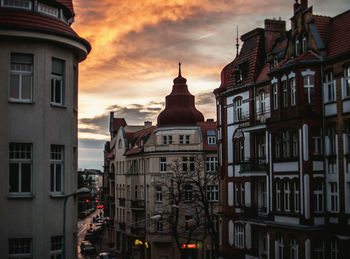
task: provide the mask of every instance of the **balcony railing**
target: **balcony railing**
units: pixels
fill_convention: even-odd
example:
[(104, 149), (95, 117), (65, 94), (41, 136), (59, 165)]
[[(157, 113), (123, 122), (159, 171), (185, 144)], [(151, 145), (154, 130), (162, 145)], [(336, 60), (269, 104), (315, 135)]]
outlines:
[(119, 206), (125, 207), (125, 198), (119, 198)]
[(266, 123), (266, 119), (269, 118), (270, 118), (270, 109), (266, 110), (265, 108), (265, 110), (257, 112), (250, 112), (252, 113), (247, 112), (242, 114), (240, 119), (239, 120), (240, 123), (239, 124), (240, 127), (246, 127), (253, 126)]
[(134, 209), (144, 209), (145, 207), (145, 201), (143, 200), (131, 200), (131, 208)]
[(262, 218), (267, 217), (267, 207), (260, 207), (254, 206), (252, 207), (245, 207), (243, 210), (242, 216), (246, 218)]
[(240, 170), (242, 173), (245, 172), (251, 172), (262, 171), (266, 171), (266, 162), (265, 158), (260, 158), (256, 159), (250, 159), (246, 161), (240, 163)]

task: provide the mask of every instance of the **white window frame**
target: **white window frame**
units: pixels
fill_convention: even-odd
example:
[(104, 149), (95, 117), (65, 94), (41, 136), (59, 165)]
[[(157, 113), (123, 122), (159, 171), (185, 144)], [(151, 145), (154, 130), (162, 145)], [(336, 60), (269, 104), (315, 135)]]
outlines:
[(266, 98), (264, 90), (263, 92), (262, 90), (259, 94), (259, 106), (260, 114), (262, 114), (262, 115), (266, 113)]
[(273, 93), (273, 106), (274, 110), (277, 110), (278, 108), (278, 87), (277, 83), (273, 83), (272, 85)]
[(277, 245), (276, 250), (277, 254), (276, 255), (276, 259), (283, 259), (283, 258), (284, 242), (283, 237), (281, 234), (277, 239), (275, 244)]
[(338, 241), (336, 239), (332, 239), (330, 243), (330, 249), (331, 259), (337, 259), (339, 258), (339, 254)]
[(343, 99), (345, 98), (349, 98), (350, 96), (350, 66), (347, 66), (344, 70), (344, 77), (342, 78), (343, 88)]
[(296, 104), (296, 91), (295, 78), (293, 77), (289, 79), (290, 89), (290, 102), (291, 106), (295, 106)]
[[(11, 53), (10, 70), (10, 77), (9, 91), (9, 95), (8, 97), (10, 101), (17, 102), (24, 102), (29, 103), (33, 101), (33, 67), (34, 59), (33, 55), (29, 54), (17, 53)], [(18, 76), (18, 86), (15, 87), (17, 88), (18, 87), (18, 98), (14, 97), (11, 97), (11, 83), (12, 79), (11, 78), (13, 76)], [(29, 90), (30, 97), (25, 99), (26, 98), (22, 98), (23, 88), (23, 78), (25, 77), (29, 77), (30, 87), (29, 85), (30, 91)], [(16, 61), (12, 60), (12, 56), (13, 57), (17, 56), (31, 56), (31, 63), (17, 63)]]
[(275, 184), (276, 192), (276, 209), (277, 211), (281, 211), (281, 185), (280, 187), (281, 183), (280, 182), (276, 182)]
[[(31, 194), (32, 190), (32, 185), (33, 171), (32, 167), (33, 161), (33, 149), (32, 144), (26, 143), (10, 143), (9, 148), (9, 164), (17, 164), (18, 166), (18, 172), (17, 170), (18, 176), (18, 191), (11, 191), (10, 184), (11, 179), (10, 178), (11, 171), (9, 169), (9, 193), (14, 195), (18, 194), (19, 195), (27, 195)], [(27, 192), (21, 191), (23, 190), (22, 181), (22, 165), (29, 165), (30, 171), (30, 176), (29, 191)]]
[(336, 182), (329, 182), (329, 208), (330, 212), (337, 213), (339, 211), (338, 196), (338, 183)]
[(185, 144), (190, 144), (190, 135), (185, 135)]
[(60, 13), (58, 8), (53, 7), (39, 2), (38, 5), (38, 12), (41, 13), (57, 18), (59, 18), (59, 13)]
[(288, 89), (287, 80), (283, 80), (282, 83), (282, 96), (283, 106), (284, 108), (288, 107)]
[(294, 189), (293, 193), (294, 197), (294, 212), (298, 213), (300, 210), (300, 199), (299, 190), (299, 186), (298, 182), (294, 182), (293, 185), (293, 189)]
[(302, 44), (302, 48), (303, 52), (307, 51), (307, 39), (306, 35), (303, 35)]
[(290, 259), (298, 259), (298, 244), (296, 239), (294, 239), (290, 241)]
[(166, 173), (167, 171), (166, 167), (167, 163), (166, 161), (166, 157), (160, 157), (160, 173)]
[(240, 185), (240, 205), (243, 206), (245, 205), (245, 182), (241, 182)]
[(173, 139), (172, 135), (168, 135), (168, 144), (173, 144)]
[(336, 101), (336, 85), (335, 81), (333, 77), (333, 73), (332, 72), (328, 72), (325, 76), (324, 91), (325, 94), (324, 94), (326, 98), (325, 102), (328, 103), (328, 102), (332, 102)]
[(242, 118), (242, 99), (240, 98), (234, 101), (234, 112), (235, 110), (234, 115), (235, 115), (234, 122), (237, 122), (241, 120)]
[(8, 252), (9, 250), (8, 258), (17, 258), (15, 259), (22, 258), (32, 258), (33, 252), (32, 242), (32, 238), (15, 238), (13, 239), (9, 239), (8, 242)]
[(300, 46), (299, 35), (296, 35), (295, 40), (295, 56), (299, 56), (300, 55), (299, 50)]
[[(52, 58), (52, 65), (54, 61), (60, 63), (61, 66), (62, 64), (62, 74), (55, 73), (53, 70), (51, 73), (51, 104), (54, 105), (63, 106), (64, 104), (64, 72), (65, 64), (64, 60), (59, 59), (55, 58)], [(59, 96), (56, 96), (56, 90), (57, 86), (59, 89)]]
[(207, 137), (208, 145), (216, 145), (216, 136), (209, 136)]
[(240, 248), (244, 248), (245, 242), (244, 233), (245, 235), (244, 231), (244, 227), (242, 225), (238, 224), (234, 226), (234, 235), (235, 243), (234, 241), (235, 246)]
[(162, 192), (162, 187), (158, 187), (160, 186), (156, 187), (156, 202), (161, 203), (163, 201)]
[(30, 0), (2, 0), (1, 3), (3, 7), (7, 7), (16, 8), (22, 9), (31, 10), (32, 6), (32, 1)]
[(192, 186), (188, 184), (189, 185), (185, 185), (184, 188), (184, 202), (191, 202), (193, 197), (192, 198), (193, 194), (192, 196), (193, 192), (193, 190)]
[(179, 144), (184, 144), (184, 135), (179, 135)]
[(210, 202), (219, 202), (219, 190), (217, 185), (208, 185), (207, 188), (207, 200)]
[(237, 206), (239, 203), (239, 198), (238, 200), (239, 194), (239, 183), (234, 183), (234, 190), (235, 194), (234, 197), (235, 205)]
[(156, 231), (159, 232), (163, 232), (163, 221), (162, 220), (158, 220), (156, 223)]
[(291, 193), (290, 182), (288, 181), (286, 182), (284, 182), (284, 211), (289, 212), (291, 211), (290, 201), (291, 199)]
[(162, 144), (164, 145), (168, 144), (168, 142), (167, 137), (169, 136), (163, 135), (162, 138)]
[[(64, 146), (60, 145), (51, 145), (50, 148), (50, 192), (53, 194), (62, 194), (64, 191)], [(57, 181), (59, 177), (60, 185), (59, 187)], [(56, 175), (60, 173), (60, 177)], [(59, 169), (60, 167), (60, 171), (59, 173)]]
[(206, 160), (206, 166), (207, 172), (212, 173), (213, 173), (217, 172), (218, 164), (218, 158), (216, 157), (207, 157)]
[(323, 182), (317, 181), (316, 183), (315, 181), (313, 193), (314, 195), (314, 213), (322, 213), (324, 210), (324, 193)]
[(313, 104), (313, 102), (313, 101), (315, 101), (310, 99), (314, 98), (314, 92), (312, 96), (311, 90), (315, 90), (314, 84), (311, 84), (311, 77), (313, 80), (315, 84), (315, 71), (313, 71), (309, 69), (306, 70), (301, 73), (303, 77), (304, 87), (304, 94), (305, 96), (305, 90), (306, 88), (307, 95), (307, 99), (306, 99), (304, 95), (304, 99), (306, 102), (307, 100), (307, 104)]

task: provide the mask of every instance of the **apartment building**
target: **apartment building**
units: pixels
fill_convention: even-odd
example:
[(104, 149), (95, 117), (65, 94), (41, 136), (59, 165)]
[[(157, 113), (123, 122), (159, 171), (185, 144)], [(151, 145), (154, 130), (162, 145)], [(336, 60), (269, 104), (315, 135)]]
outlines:
[(223, 198), (222, 207), (221, 246), (224, 257), (247, 258), (348, 258), (350, 254), (350, 211), (349, 194), (350, 188), (349, 159), (349, 91), (350, 53), (349, 36), (347, 32), (350, 28), (350, 10), (333, 17), (314, 15), (312, 6), (308, 6), (307, 0), (295, 1), (291, 20), (291, 29), (286, 32), (285, 21), (277, 20), (265, 20), (265, 27), (255, 29), (242, 36), (243, 46), (233, 61), (222, 70), (220, 87), (214, 91), (217, 100), (220, 190)]
[[(89, 43), (78, 36), (71, 27), (74, 16), (72, 1), (2, 0), (0, 4), (0, 76), (2, 84), (0, 98), (0, 120), (2, 126), (0, 130), (0, 166), (2, 170), (2, 177), (0, 191), (0, 220), (2, 224), (0, 238), (0, 258), (62, 258), (63, 205), (64, 195), (74, 193), (77, 189), (77, 120), (78, 64), (86, 58), (91, 48)], [(75, 258), (77, 243), (77, 205), (74, 199), (70, 199), (67, 204), (66, 239), (66, 258)]]

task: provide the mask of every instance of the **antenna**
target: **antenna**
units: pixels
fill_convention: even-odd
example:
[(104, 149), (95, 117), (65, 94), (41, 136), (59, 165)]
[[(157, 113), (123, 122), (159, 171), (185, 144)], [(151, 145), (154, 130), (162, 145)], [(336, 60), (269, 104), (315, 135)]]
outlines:
[(181, 76), (181, 62), (179, 62), (179, 76)]
[(237, 57), (239, 53), (239, 49), (238, 36), (238, 24), (236, 27), (237, 32), (236, 43), (236, 55)]

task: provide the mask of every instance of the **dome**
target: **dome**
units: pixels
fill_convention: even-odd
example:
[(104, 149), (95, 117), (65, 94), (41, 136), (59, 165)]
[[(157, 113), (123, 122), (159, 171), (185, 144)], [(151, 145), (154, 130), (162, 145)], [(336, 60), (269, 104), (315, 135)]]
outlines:
[(179, 73), (178, 77), (173, 80), (174, 85), (173, 86), (172, 91), (166, 98), (166, 106), (164, 110), (159, 114), (157, 122), (158, 126), (175, 125), (195, 125), (199, 122), (204, 121), (204, 117), (202, 113), (195, 108), (195, 97), (188, 92), (187, 80), (181, 76), (181, 63), (179, 63)]

